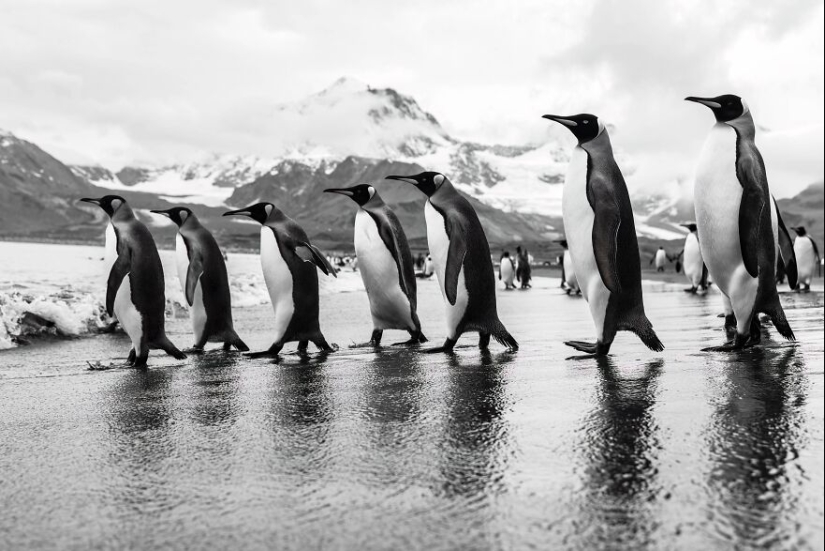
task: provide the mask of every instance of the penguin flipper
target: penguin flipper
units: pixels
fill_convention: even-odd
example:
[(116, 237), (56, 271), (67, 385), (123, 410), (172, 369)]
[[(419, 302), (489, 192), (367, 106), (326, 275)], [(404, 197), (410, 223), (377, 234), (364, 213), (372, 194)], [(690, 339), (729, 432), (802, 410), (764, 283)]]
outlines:
[(798, 282), (798, 273), (797, 262), (793, 246), (793, 242), (781, 216), (778, 207), (774, 201), (778, 223), (778, 233), (779, 253), (784, 266), (789, 285), (791, 289), (796, 289)]
[(302, 242), (295, 246), (295, 252), (303, 261), (313, 263), (326, 275), (332, 275), (337, 278), (337, 273), (334, 267), (330, 265), (323, 254), (314, 246), (307, 242)]
[(193, 250), (190, 254), (189, 266), (187, 272), (185, 287), (185, 293), (187, 302), (189, 306), (192, 306), (194, 302), (194, 294), (198, 281), (204, 270), (203, 263), (203, 259), (199, 252)]
[(610, 186), (594, 174), (587, 182), (587, 198), (594, 212), (594, 220), (592, 232), (592, 242), (595, 259), (603, 283), (611, 293), (621, 293), (621, 285), (619, 275), (617, 259), (618, 249), (618, 237), (621, 224), (620, 210)]
[(404, 294), (412, 300), (416, 299), (416, 289), (415, 274), (412, 262), (412, 257), (403, 230), (397, 217), (389, 208), (385, 207), (386, 211), (378, 212), (372, 209), (365, 209), (375, 222), (382, 240), (385, 246), (391, 254), (396, 264), (399, 274), (399, 283)]
[(768, 241), (762, 239), (764, 232), (771, 231), (770, 212), (766, 210), (771, 199), (765, 174), (764, 165), (758, 151), (754, 150), (749, 154), (745, 151), (739, 151), (737, 162), (737, 174), (743, 189), (743, 193), (740, 204), (738, 222), (740, 238), (740, 246), (744, 264), (750, 276), (756, 278), (759, 274), (759, 255), (763, 248), (762, 244)]
[(449, 246), (445, 274), (444, 290), (447, 298), (450, 305), (455, 305), (457, 298), (459, 277), (467, 251), (467, 247), (463, 231), (453, 231), (449, 238)]
[(113, 311), (115, 299), (118, 291), (125, 277), (131, 270), (131, 255), (128, 249), (120, 254), (111, 268), (107, 283), (106, 306), (106, 310), (109, 316), (113, 316)]

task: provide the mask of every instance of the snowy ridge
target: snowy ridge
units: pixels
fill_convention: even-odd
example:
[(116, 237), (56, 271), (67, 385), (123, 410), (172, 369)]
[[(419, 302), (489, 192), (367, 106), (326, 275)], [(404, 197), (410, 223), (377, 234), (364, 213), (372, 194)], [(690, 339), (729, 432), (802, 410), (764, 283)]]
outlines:
[[(422, 108), (414, 99), (389, 88), (377, 89), (352, 78), (341, 78), (327, 88), (300, 101), (276, 106), (271, 117), (273, 155), (267, 158), (221, 154), (208, 155), (189, 163), (158, 168), (127, 167), (115, 173), (96, 167), (73, 167), (75, 173), (96, 185), (114, 190), (131, 190), (152, 193), (170, 201), (182, 201), (216, 207), (226, 206), (234, 190), (266, 176), (299, 169), (308, 177), (320, 168), (328, 174), (348, 156), (414, 163), (429, 169), (444, 172), (461, 191), (496, 209), (511, 213), (535, 214), (560, 219), (563, 185), (572, 146), (569, 141), (559, 142), (549, 137), (544, 143), (512, 146), (478, 144), (455, 139), (449, 135), (434, 116)], [(639, 233), (657, 239), (676, 239), (683, 235), (678, 225), (663, 223), (661, 216), (648, 209), (638, 210), (638, 205), (648, 205), (642, 200), (637, 202), (637, 229)], [(617, 158), (627, 177), (634, 173), (634, 162), (618, 151)], [(294, 193), (302, 193), (305, 188), (299, 187)], [(674, 197), (669, 190), (663, 196)]]

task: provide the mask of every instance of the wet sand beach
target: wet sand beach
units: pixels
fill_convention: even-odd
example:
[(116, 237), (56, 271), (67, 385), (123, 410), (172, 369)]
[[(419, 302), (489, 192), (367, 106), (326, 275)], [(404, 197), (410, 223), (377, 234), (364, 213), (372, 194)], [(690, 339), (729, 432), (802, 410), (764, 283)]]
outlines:
[[(478, 352), (473, 335), (461, 340), (455, 356), (425, 355), (404, 348), (348, 349), (349, 343), (367, 340), (371, 328), (365, 292), (355, 291), (322, 296), (322, 329), (342, 350), (327, 357), (284, 355), (280, 364), (214, 351), (179, 362), (152, 352), (149, 370), (88, 371), (85, 360), (116, 361), (128, 351), (128, 339), (120, 334), (42, 342), (0, 354), (0, 548), (96, 548), (457, 549), (739, 548), (818, 549), (823, 541), (823, 294), (781, 295), (799, 343), (766, 339), (764, 347), (737, 354), (702, 353), (699, 348), (723, 341), (718, 295), (689, 296), (677, 285), (645, 284), (646, 308), (667, 350), (651, 353), (629, 333), (620, 333), (609, 359), (574, 359), (562, 339), (590, 339), (592, 328), (583, 299), (565, 296), (551, 279), (538, 278), (532, 291), (498, 291), (501, 317), (522, 346), (517, 354)], [(263, 305), (236, 310), (236, 328), (253, 349), (267, 348), (271, 309)], [(443, 338), (443, 310), (436, 282), (420, 282), (420, 313), (425, 334), (436, 344)], [(189, 345), (188, 319), (169, 320), (169, 336), (182, 345)], [(385, 343), (406, 340), (406, 334), (386, 332)]]

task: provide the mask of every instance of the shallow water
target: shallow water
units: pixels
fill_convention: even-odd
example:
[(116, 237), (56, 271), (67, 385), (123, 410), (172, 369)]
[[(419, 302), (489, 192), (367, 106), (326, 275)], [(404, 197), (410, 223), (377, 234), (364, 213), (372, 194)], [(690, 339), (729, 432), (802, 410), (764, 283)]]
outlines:
[[(348, 344), (370, 338), (369, 312), (364, 291), (328, 294), (322, 298), (322, 330), (343, 349), (325, 358), (285, 355), (279, 365), (215, 352), (179, 362), (152, 352), (149, 370), (86, 371), (85, 360), (118, 361), (130, 347), (124, 335), (49, 341), (0, 353), (0, 548), (105, 548), (450, 549), (731, 549), (821, 549), (823, 545), (823, 293), (781, 296), (799, 343), (765, 339), (765, 347), (740, 354), (701, 353), (699, 348), (723, 341), (718, 296), (688, 297), (678, 286), (646, 285), (647, 312), (667, 349), (661, 354), (648, 352), (631, 334), (621, 333), (608, 360), (574, 359), (562, 339), (590, 339), (592, 329), (583, 300), (562, 295), (554, 280), (537, 279), (533, 291), (499, 292), (500, 316), (522, 346), (518, 354), (481, 354), (468, 335), (452, 358), (389, 347), (379, 352), (346, 349)], [(268, 347), (269, 306), (236, 309), (238, 331), (253, 349)], [(435, 282), (420, 282), (420, 312), (425, 333), (436, 343), (443, 339), (443, 308)], [(169, 335), (179, 346), (189, 345), (188, 319), (169, 320)], [(406, 334), (386, 332), (385, 343), (406, 339)]]

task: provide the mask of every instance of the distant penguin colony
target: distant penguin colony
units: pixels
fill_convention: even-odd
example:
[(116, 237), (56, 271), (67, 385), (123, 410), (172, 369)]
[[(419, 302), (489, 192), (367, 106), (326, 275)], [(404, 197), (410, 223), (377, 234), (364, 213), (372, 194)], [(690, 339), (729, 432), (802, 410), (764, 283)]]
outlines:
[[(748, 104), (736, 95), (685, 98), (709, 108), (716, 118), (698, 162), (694, 199), (696, 222), (681, 224), (688, 230), (682, 251), (671, 258), (661, 246), (651, 261), (659, 272), (675, 258), (677, 273), (683, 265), (691, 294), (706, 294), (711, 280), (720, 290), (728, 341), (706, 351), (734, 351), (759, 344), (762, 333), (758, 314), (766, 314), (782, 337), (796, 339), (778, 297), (776, 276), (786, 276), (791, 289), (807, 292), (822, 260), (816, 244), (802, 225), (789, 228), (797, 235), (793, 241), (769, 188), (764, 163), (755, 143), (755, 127)], [(385, 329), (408, 332), (407, 347), (426, 342), (418, 314), (417, 279), (436, 275), (445, 306), (446, 336), (443, 345), (426, 351), (450, 353), (465, 332), (479, 333), (478, 347), (486, 351), (492, 337), (513, 353), (520, 347), (499, 318), (496, 299), (496, 276), (486, 235), (475, 209), (442, 172), (427, 171), (413, 175), (389, 175), (384, 178), (415, 186), (426, 196), (423, 208), (429, 254), (419, 255), (421, 272), (416, 274), (412, 253), (400, 221), (372, 183), (323, 190), (356, 202), (353, 243), (372, 318), (372, 334), (365, 346), (380, 348)], [(624, 178), (616, 162), (606, 127), (594, 114), (543, 116), (567, 128), (577, 138), (563, 190), (564, 238), (555, 241), (562, 246), (560, 287), (568, 294), (583, 294), (595, 327), (595, 342), (565, 341), (568, 346), (592, 356), (608, 355), (618, 331), (632, 331), (653, 352), (665, 349), (644, 310), (640, 256), (632, 208)], [(221, 342), (225, 352), (234, 348), (252, 357), (278, 357), (286, 343), (297, 342), (299, 354), (306, 354), (310, 341), (324, 354), (337, 350), (321, 333), (318, 272), (337, 278), (335, 269), (298, 224), (270, 202), (260, 202), (222, 215), (247, 217), (260, 224), (260, 261), (273, 312), (272, 343), (267, 350), (251, 353), (233, 326), (229, 277), (224, 256), (216, 240), (187, 206), (150, 211), (177, 224), (176, 249), (178, 279), (189, 310), (194, 340), (191, 351), (201, 353), (208, 342)], [(118, 321), (131, 341), (128, 364), (145, 368), (150, 349), (161, 349), (178, 360), (187, 357), (166, 337), (164, 275), (157, 247), (147, 227), (141, 223), (123, 197), (110, 195), (80, 200), (100, 207), (109, 217), (106, 233), (106, 311)], [(500, 258), (498, 278), (507, 290), (515, 289), (514, 278), (529, 288), (529, 257), (525, 251), (514, 258), (504, 251)]]

